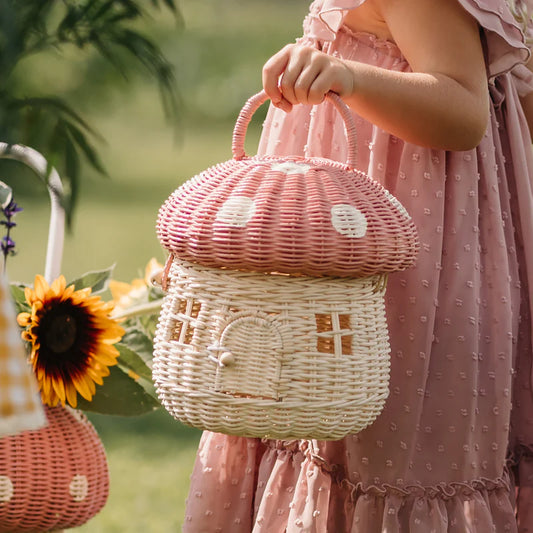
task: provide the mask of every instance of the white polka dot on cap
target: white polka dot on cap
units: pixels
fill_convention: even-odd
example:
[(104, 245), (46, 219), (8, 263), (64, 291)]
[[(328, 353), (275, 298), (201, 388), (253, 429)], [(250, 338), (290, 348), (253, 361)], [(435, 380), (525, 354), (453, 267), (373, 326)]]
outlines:
[(368, 223), (364, 214), (357, 208), (349, 204), (338, 204), (331, 207), (331, 221), (333, 226), (336, 230), (340, 234), (350, 238), (361, 238), (366, 235)]
[(232, 196), (226, 200), (216, 215), (216, 221), (222, 223), (233, 226), (242, 227), (246, 226), (247, 224), (254, 215), (256, 210), (255, 202), (251, 198), (244, 196)]

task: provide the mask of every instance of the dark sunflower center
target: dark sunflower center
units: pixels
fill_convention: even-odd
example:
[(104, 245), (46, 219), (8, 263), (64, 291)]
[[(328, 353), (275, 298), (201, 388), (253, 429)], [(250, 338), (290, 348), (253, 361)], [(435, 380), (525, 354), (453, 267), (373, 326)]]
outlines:
[(92, 325), (92, 315), (89, 309), (82, 305), (78, 305), (69, 300), (64, 301), (50, 300), (42, 310), (38, 327), (36, 332), (40, 346), (37, 366), (42, 368), (50, 375), (61, 376), (63, 380), (70, 376), (77, 375), (84, 372), (88, 366), (90, 357), (98, 338), (99, 330)]
[(51, 315), (45, 335), (45, 342), (50, 350), (58, 354), (64, 353), (71, 348), (75, 344), (77, 336), (77, 325), (75, 317), (70, 314), (63, 313), (52, 316)]

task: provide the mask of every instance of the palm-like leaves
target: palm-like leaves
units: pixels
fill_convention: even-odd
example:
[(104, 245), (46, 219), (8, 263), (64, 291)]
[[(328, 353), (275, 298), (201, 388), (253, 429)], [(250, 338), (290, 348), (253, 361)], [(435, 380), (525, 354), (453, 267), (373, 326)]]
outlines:
[(17, 67), (28, 57), (50, 49), (70, 45), (80, 49), (92, 47), (125, 76), (132, 63), (124, 61), (126, 56), (130, 57), (158, 82), (165, 111), (168, 116), (176, 116), (175, 81), (172, 67), (156, 44), (133, 27), (134, 23), (146, 16), (147, 12), (140, 4), (148, 5), (147, 9), (166, 8), (178, 17), (175, 0), (152, 0), (148, 3), (136, 0), (1, 0), (0, 5), (0, 141), (27, 144), (42, 152), (50, 163), (60, 168), (66, 187), (65, 207), (69, 216), (77, 198), (81, 167), (84, 161), (103, 174), (104, 169), (94, 145), (97, 136), (85, 121), (67, 102), (56, 96), (32, 97), (22, 93), (20, 81), (17, 77)]

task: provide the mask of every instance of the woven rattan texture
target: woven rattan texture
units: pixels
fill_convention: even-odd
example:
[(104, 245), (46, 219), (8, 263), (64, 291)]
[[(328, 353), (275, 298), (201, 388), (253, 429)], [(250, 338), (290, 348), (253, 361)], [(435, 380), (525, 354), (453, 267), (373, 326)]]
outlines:
[(160, 209), (157, 226), (158, 235), (162, 245), (179, 259), (204, 265), (264, 272), (276, 271), (314, 276), (363, 276), (406, 269), (413, 264), (418, 248), (417, 233), (409, 215), (394, 197), (379, 184), (358, 171), (348, 170), (346, 166), (326, 159), (291, 157), (255, 157), (238, 160), (233, 159), (210, 168), (178, 188)]
[(107, 501), (109, 486), (109, 476), (104, 448), (95, 430), (83, 414), (60, 407), (45, 408), (49, 426), (36, 431), (28, 431), (0, 440), (0, 532), (43, 532), (80, 526), (96, 514)]
[(300, 277), (227, 270), (174, 261), (170, 269), (168, 294), (165, 299), (155, 340), (153, 375), (161, 401), (168, 411), (183, 423), (218, 432), (253, 437), (339, 439), (348, 434), (358, 432), (372, 422), (381, 410), (388, 394), (389, 366), (389, 348), (384, 306), (385, 279), (382, 275), (364, 278)]

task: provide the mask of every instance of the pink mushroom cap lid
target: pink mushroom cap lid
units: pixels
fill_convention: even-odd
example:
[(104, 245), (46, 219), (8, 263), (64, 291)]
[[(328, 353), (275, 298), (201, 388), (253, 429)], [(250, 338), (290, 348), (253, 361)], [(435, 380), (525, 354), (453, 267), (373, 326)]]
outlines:
[(162, 245), (176, 259), (208, 266), (270, 273), (275, 272), (313, 276), (359, 277), (404, 270), (414, 264), (419, 247), (416, 228), (405, 208), (379, 183), (355, 169), (355, 127), (352, 115), (338, 97), (330, 96), (345, 121), (351, 154), (346, 164), (323, 158), (309, 157), (246, 156), (243, 146), (246, 127), (254, 110), (267, 98), (263, 92), (250, 99), (243, 108), (235, 127), (233, 142), (233, 159), (209, 168), (186, 182), (172, 193), (160, 209), (157, 224), (157, 234)]

